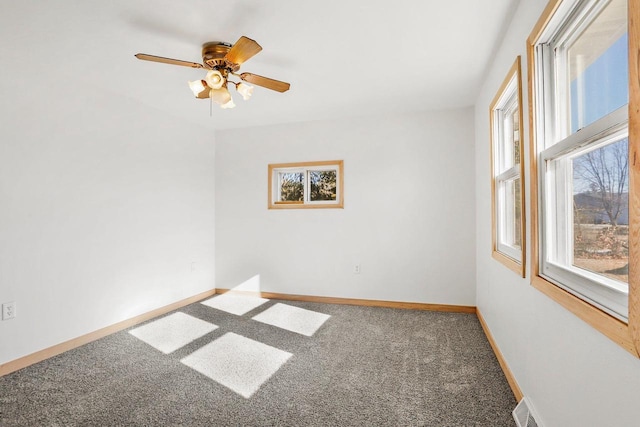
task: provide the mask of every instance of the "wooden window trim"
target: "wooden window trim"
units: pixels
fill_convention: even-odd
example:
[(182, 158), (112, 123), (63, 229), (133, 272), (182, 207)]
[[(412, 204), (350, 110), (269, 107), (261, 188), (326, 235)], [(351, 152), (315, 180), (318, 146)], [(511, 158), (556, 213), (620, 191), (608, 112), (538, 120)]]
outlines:
[[(268, 164), (268, 209), (339, 209), (344, 208), (344, 160), (334, 160), (332, 161), (322, 161), (300, 162), (288, 163)], [(274, 180), (274, 169), (291, 168), (317, 167), (318, 166), (337, 166), (338, 174), (337, 186), (338, 190), (338, 198), (337, 203), (318, 203), (308, 204), (301, 202), (273, 201)]]
[[(491, 181), (491, 207), (492, 229), (492, 257), (519, 275), (524, 278), (526, 274), (526, 218), (524, 171), (524, 135), (522, 97), (522, 86), (521, 57), (518, 55), (506, 76), (492, 101), (489, 110), (490, 130)], [(517, 79), (517, 86), (516, 91), (518, 107), (519, 121), (519, 130), (520, 162), (519, 166), (521, 217), (521, 260), (520, 262), (506, 255), (502, 252), (498, 250), (497, 233), (496, 190), (495, 165), (494, 126), (494, 112), (505, 91), (514, 77)]]
[(638, 240), (640, 232), (640, 162), (635, 162), (640, 149), (640, 60), (640, 2), (628, 0), (629, 44), (629, 154), (630, 158), (629, 183), (630, 188), (629, 213), (630, 218), (629, 231), (630, 238), (629, 253), (629, 309), (628, 324), (621, 321), (548, 281), (540, 275), (539, 244), (538, 185), (535, 97), (534, 84), (535, 80), (534, 49), (544, 30), (563, 0), (550, 0), (527, 40), (529, 129), (530, 139), (530, 219), (531, 223), (532, 279), (531, 284), (536, 288), (635, 356), (639, 358), (640, 348), (640, 245)]

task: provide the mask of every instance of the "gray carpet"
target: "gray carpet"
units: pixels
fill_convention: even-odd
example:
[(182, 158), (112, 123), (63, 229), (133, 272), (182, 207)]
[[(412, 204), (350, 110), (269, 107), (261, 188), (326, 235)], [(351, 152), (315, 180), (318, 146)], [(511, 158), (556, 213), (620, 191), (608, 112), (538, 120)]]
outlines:
[[(190, 319), (197, 325), (188, 335), (200, 336), (184, 346), (159, 350), (139, 337), (147, 333), (149, 343), (171, 328), (168, 321), (137, 330), (141, 325), (115, 334), (0, 378), (0, 426), (162, 426), (166, 425), (221, 426), (514, 426), (511, 412), (516, 402), (475, 315), (271, 300), (241, 315), (231, 314), (197, 302), (179, 310), (182, 314), (172, 317), (180, 322)], [(314, 315), (311, 330), (304, 322), (304, 310), (284, 310), (291, 315), (293, 332), (284, 328), (287, 317), (277, 320), (278, 311), (264, 312), (278, 303), (331, 316)], [(242, 351), (246, 343), (255, 353), (234, 356), (215, 352)], [(252, 381), (254, 373), (257, 383), (246, 389), (243, 381)], [(270, 361), (265, 365), (255, 356), (261, 354)], [(196, 318), (218, 327), (210, 327)]]

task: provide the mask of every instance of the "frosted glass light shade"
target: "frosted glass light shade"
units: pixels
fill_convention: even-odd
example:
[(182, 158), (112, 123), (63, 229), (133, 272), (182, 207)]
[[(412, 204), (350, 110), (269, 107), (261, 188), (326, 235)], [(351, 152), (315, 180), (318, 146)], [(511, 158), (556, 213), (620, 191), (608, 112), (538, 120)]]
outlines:
[(233, 99), (231, 99), (226, 103), (221, 105), (221, 108), (224, 109), (228, 109), (236, 107), (235, 106), (235, 102), (234, 104)]
[(198, 95), (207, 89), (206, 82), (203, 80), (197, 80), (195, 81), (189, 81), (188, 84), (190, 88), (194, 94), (194, 96), (198, 97)]
[(211, 96), (212, 100), (221, 105), (223, 105), (231, 101), (231, 96), (227, 88), (226, 87), (222, 87), (218, 89), (211, 89), (210, 94), (210, 98)]
[(208, 86), (213, 89), (220, 89), (225, 84), (225, 80), (220, 71), (216, 70), (211, 70), (206, 73), (205, 80)]
[(239, 83), (236, 87), (238, 93), (240, 93), (245, 101), (249, 99), (253, 93), (254, 87), (244, 83)]

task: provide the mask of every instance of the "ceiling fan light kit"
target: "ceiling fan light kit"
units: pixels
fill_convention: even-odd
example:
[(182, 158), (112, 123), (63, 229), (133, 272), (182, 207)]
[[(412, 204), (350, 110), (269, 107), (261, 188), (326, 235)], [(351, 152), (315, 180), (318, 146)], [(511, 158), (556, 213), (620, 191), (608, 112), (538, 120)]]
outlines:
[(236, 85), (236, 89), (238, 93), (242, 96), (245, 101), (249, 99), (252, 95), (253, 93), (254, 87), (247, 84), (241, 83), (240, 83)]
[[(203, 99), (209, 98), (211, 102), (215, 102), (223, 109), (233, 108), (235, 105), (228, 89), (228, 84), (233, 84), (238, 92), (246, 102), (251, 96), (255, 88), (246, 82), (280, 92), (288, 91), (291, 84), (250, 73), (236, 74), (243, 63), (261, 51), (262, 47), (256, 42), (248, 37), (243, 36), (233, 45), (223, 42), (208, 42), (203, 45), (202, 54), (203, 64), (139, 53), (135, 55), (138, 59), (175, 65), (204, 69), (208, 70), (204, 79), (187, 82), (196, 98)], [(232, 75), (242, 80), (237, 82), (228, 79)]]
[[(231, 95), (225, 85), (224, 87), (217, 89), (210, 88), (209, 92), (209, 96), (213, 101), (222, 106), (226, 104), (232, 100)], [(228, 108), (230, 107), (225, 107)]]
[(208, 86), (212, 89), (220, 89), (225, 82), (225, 78), (222, 75), (219, 70), (211, 70), (207, 72), (204, 80)]
[(206, 82), (203, 80), (197, 80), (195, 81), (189, 81), (188, 83), (190, 88), (195, 95), (197, 97), (201, 98), (200, 94), (201, 95), (204, 92), (206, 92), (205, 96), (208, 97), (208, 93), (207, 86)]

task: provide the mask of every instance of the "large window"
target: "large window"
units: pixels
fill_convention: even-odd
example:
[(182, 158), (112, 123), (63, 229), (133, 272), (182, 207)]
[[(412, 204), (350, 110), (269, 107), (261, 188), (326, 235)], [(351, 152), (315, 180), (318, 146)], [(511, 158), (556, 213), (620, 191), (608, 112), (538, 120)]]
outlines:
[(545, 34), (545, 40), (536, 46), (537, 85), (540, 102), (537, 106), (540, 116), (538, 147), (540, 180), (541, 272), (543, 276), (625, 322), (628, 316), (628, 244), (628, 112), (627, 13), (625, 0), (606, 1), (584, 1), (566, 12), (566, 18), (555, 23)]
[(339, 161), (326, 161), (299, 163), (270, 164), (268, 168), (269, 209), (314, 208), (343, 208), (343, 161)]
[[(635, 243), (630, 238), (629, 226), (633, 219), (629, 205), (631, 195), (629, 153), (630, 140), (628, 4), (626, 0), (552, 0), (529, 38), (529, 45), (532, 148), (532, 178), (534, 271), (533, 284), (635, 354), (627, 326), (630, 320), (629, 295), (629, 279), (630, 251)], [(553, 290), (554, 286), (566, 292)]]
[(525, 233), (524, 224), (523, 157), (522, 105), (521, 72), (520, 57), (518, 57), (511, 68), (492, 103), (490, 109), (492, 157), (492, 227), (493, 257), (524, 277), (525, 271), (524, 261)]

